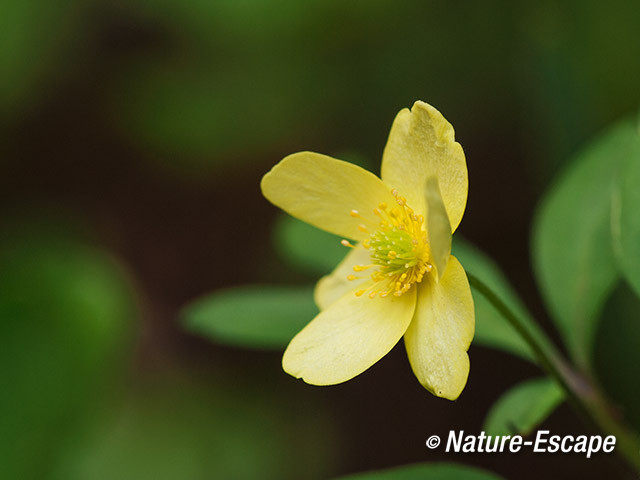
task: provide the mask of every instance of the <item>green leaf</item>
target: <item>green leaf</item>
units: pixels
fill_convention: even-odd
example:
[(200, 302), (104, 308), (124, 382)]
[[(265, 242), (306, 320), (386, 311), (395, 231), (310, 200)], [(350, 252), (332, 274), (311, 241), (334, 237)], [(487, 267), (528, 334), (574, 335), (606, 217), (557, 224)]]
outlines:
[(368, 472), (345, 476), (335, 480), (423, 480), (427, 479), (432, 480), (498, 480), (502, 477), (478, 468), (459, 464), (430, 462), (399, 467), (386, 470)]
[(603, 389), (616, 405), (616, 411), (639, 432), (640, 428), (640, 382), (635, 380), (637, 366), (640, 362), (640, 328), (638, 328), (638, 312), (640, 312), (640, 300), (625, 281), (620, 283), (606, 303), (603, 312), (603, 318), (607, 320), (599, 322), (594, 349), (594, 362), (595, 372)]
[(634, 123), (628, 120), (617, 124), (605, 132), (577, 156), (545, 197), (538, 212), (533, 233), (533, 253), (538, 282), (555, 321), (574, 359), (584, 366), (589, 364), (596, 324), (603, 304), (619, 276), (612, 248), (611, 225), (612, 196), (617, 178), (626, 160), (636, 151), (638, 138)]
[[(515, 314), (533, 330), (538, 330), (529, 313), (511, 287), (508, 281), (493, 261), (476, 248), (458, 236), (453, 241), (452, 253), (459, 259), (465, 270), (478, 278), (500, 298)], [(520, 335), (513, 327), (485, 297), (472, 287), (472, 293), (474, 300), (476, 323), (474, 343), (493, 348), (501, 349), (531, 361), (535, 361), (530, 348)]]
[(497, 436), (512, 435), (516, 434), (527, 435), (545, 420), (564, 400), (564, 394), (560, 386), (550, 378), (544, 377), (519, 383), (503, 394), (490, 410), (485, 421), (484, 430), (488, 435)]
[(262, 285), (253, 285), (221, 290), (199, 300), (187, 307), (183, 314), (184, 321), (189, 330), (208, 337), (220, 343), (234, 346), (267, 349), (283, 349), (297, 332), (301, 330), (318, 312), (313, 300), (313, 288), (308, 286), (301, 287)]
[(89, 248), (78, 242), (40, 230), (36, 232), (7, 234), (0, 247), (0, 376), (4, 380), (0, 399), (0, 462), (3, 478), (38, 479), (47, 477), (47, 468), (57, 457), (61, 448), (82, 426), (85, 415), (97, 405), (114, 384), (120, 367), (129, 360), (136, 315), (135, 302), (127, 279), (117, 262), (103, 252)]
[(273, 239), (274, 247), (281, 257), (293, 266), (313, 275), (323, 275), (331, 272), (348, 252), (348, 249), (341, 245), (339, 237), (316, 228), (302, 221), (283, 213), (277, 219), (273, 229)]
[(638, 207), (640, 203), (640, 125), (636, 124), (634, 133), (629, 132), (628, 162), (624, 170), (614, 196), (614, 206), (613, 210), (614, 218), (614, 248), (620, 269), (637, 294), (640, 295), (640, 215), (638, 215)]

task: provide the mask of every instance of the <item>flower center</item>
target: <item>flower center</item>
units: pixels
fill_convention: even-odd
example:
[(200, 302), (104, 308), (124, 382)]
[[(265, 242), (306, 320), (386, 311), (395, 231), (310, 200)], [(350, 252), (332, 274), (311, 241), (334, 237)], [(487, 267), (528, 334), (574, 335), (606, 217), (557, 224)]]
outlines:
[[(390, 208), (386, 203), (380, 203), (373, 213), (380, 219), (379, 227), (361, 244), (370, 251), (371, 265), (357, 265), (352, 268), (356, 272), (361, 272), (368, 269), (373, 269), (370, 276), (374, 283), (368, 290), (358, 290), (355, 295), (360, 296), (367, 292), (370, 298), (377, 296), (385, 297), (390, 294), (400, 296), (411, 288), (413, 284), (421, 282), (425, 274), (431, 271), (432, 266), (429, 262), (429, 252), (427, 236), (424, 226), (424, 218), (420, 215), (416, 215), (412, 209), (406, 204), (406, 200), (394, 189), (392, 193), (399, 207)], [(368, 231), (365, 225), (360, 225), (359, 229), (364, 232)], [(361, 277), (349, 275), (347, 280), (354, 280)], [(352, 211), (350, 216), (359, 217), (358, 211)], [(353, 246), (343, 239), (343, 246)]]

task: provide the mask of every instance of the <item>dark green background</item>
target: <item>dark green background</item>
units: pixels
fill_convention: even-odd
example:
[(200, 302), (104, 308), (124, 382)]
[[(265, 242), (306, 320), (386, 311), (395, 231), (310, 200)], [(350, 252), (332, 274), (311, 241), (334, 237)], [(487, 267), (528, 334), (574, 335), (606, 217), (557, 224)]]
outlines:
[[(382, 149), (395, 112), (421, 98), (437, 107), (454, 126), (467, 155), (470, 180), (469, 205), (459, 232), (496, 259), (544, 327), (551, 332), (529, 266), (529, 234), (534, 207), (551, 179), (584, 142), (616, 119), (636, 111), (640, 98), (640, 8), (632, 1), (511, 2), (228, 0), (5, 0), (0, 8), (0, 374), (0, 477), (25, 479), (324, 478), (363, 470), (436, 459), (481, 465), (510, 478), (601, 478), (612, 470), (606, 457), (520, 455), (452, 455), (425, 450), (425, 438), (454, 429), (478, 432), (488, 408), (508, 386), (539, 372), (523, 360), (472, 345), (472, 372), (464, 394), (454, 404), (428, 395), (413, 377), (401, 346), (363, 375), (341, 386), (317, 389), (295, 381), (280, 370), (280, 353), (219, 346), (186, 333), (178, 320), (182, 307), (219, 288), (256, 283), (310, 284), (316, 278), (291, 268), (273, 249), (271, 228), (278, 212), (260, 196), (259, 178), (282, 157), (294, 151), (312, 150), (351, 160), (378, 172)], [(619, 346), (615, 327), (607, 323), (596, 344), (600, 368), (616, 379), (613, 396), (635, 395), (636, 370), (611, 353)], [(585, 430), (564, 405), (545, 425), (556, 434), (579, 434)], [(635, 324), (616, 319), (627, 341), (637, 337)], [(632, 298), (625, 311), (638, 311)], [(621, 350), (633, 354), (632, 342)]]

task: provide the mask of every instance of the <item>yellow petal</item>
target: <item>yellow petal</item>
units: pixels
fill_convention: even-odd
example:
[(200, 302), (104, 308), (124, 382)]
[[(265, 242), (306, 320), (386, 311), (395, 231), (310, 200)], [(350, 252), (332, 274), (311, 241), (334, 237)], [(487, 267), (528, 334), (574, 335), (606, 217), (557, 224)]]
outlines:
[(318, 385), (330, 385), (344, 382), (365, 371), (389, 352), (405, 332), (413, 316), (416, 302), (416, 289), (413, 288), (402, 296), (370, 299), (366, 294), (360, 297), (348, 294), (343, 296), (320, 314), (293, 338), (284, 354), (283, 367), (286, 372), (311, 384)]
[[(349, 251), (349, 252), (332, 273), (321, 278), (316, 285), (314, 293), (314, 298), (317, 305), (321, 310), (328, 308), (331, 304), (347, 293), (352, 291), (364, 282), (370, 281), (370, 276), (367, 271), (359, 272), (354, 272), (353, 267), (356, 265), (366, 265), (371, 264), (370, 251), (359, 245)], [(354, 275), (361, 278), (353, 280), (348, 280), (348, 275)]]
[(465, 156), (459, 143), (455, 142), (453, 128), (436, 108), (418, 100), (411, 109), (402, 109), (395, 118), (383, 155), (382, 178), (386, 185), (399, 191), (407, 200), (408, 205), (421, 213), (425, 213), (424, 185), (427, 179), (433, 175), (437, 178), (453, 232), (461, 221), (466, 204), (468, 188), (468, 177)]
[(293, 216), (324, 230), (350, 239), (361, 240), (368, 237), (369, 233), (361, 231), (359, 226), (363, 225), (370, 233), (377, 228), (380, 220), (372, 212), (382, 201), (390, 205), (396, 201), (389, 190), (378, 177), (358, 166), (323, 155), (310, 152), (301, 152), (287, 156), (263, 177), (261, 184), (262, 192), (267, 199)]
[(437, 178), (431, 176), (426, 183), (427, 223), (427, 230), (432, 260), (437, 272), (437, 279), (440, 280), (444, 274), (451, 251), (452, 233), (450, 224), (440, 191)]
[(469, 371), (469, 361), (467, 351), (473, 338), (475, 323), (473, 302), (467, 278), (463, 268), (455, 257), (451, 255), (447, 270), (441, 281), (437, 283), (429, 276), (419, 285), (417, 304), (414, 318), (405, 335), (405, 344), (409, 359), (414, 373), (422, 385), (436, 396), (454, 400), (460, 395), (466, 383)]

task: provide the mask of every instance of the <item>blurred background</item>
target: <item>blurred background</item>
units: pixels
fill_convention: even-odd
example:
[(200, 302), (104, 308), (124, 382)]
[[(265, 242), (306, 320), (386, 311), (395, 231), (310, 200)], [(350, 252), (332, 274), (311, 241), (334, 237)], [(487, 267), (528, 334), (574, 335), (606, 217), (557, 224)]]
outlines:
[[(495, 258), (546, 330), (555, 336), (540, 301), (529, 263), (529, 231), (536, 202), (563, 164), (588, 139), (612, 121), (636, 111), (640, 98), (640, 5), (623, 0), (437, 2), (431, 1), (162, 0), (3, 0), (0, 10), (0, 477), (10, 479), (321, 479), (353, 472), (429, 460), (457, 461), (486, 467), (509, 478), (601, 478), (611, 471), (610, 458), (550, 455), (454, 455), (425, 449), (425, 438), (454, 429), (477, 433), (490, 406), (509, 385), (540, 373), (524, 360), (472, 345), (470, 382), (457, 402), (431, 397), (412, 376), (402, 344), (367, 372), (346, 384), (328, 388), (309, 387), (280, 371), (281, 350), (235, 348), (197, 337), (182, 326), (181, 313), (193, 300), (223, 288), (248, 284), (312, 284), (319, 275), (292, 268), (272, 240), (279, 214), (259, 193), (260, 177), (285, 155), (300, 150), (313, 150), (360, 163), (376, 173), (394, 114), (418, 98), (433, 104), (454, 126), (466, 153), (470, 179), (469, 203), (459, 233)], [(584, 434), (582, 425), (564, 405), (545, 424), (553, 433)], [(605, 332), (597, 338), (600, 369), (615, 368), (615, 335)]]

